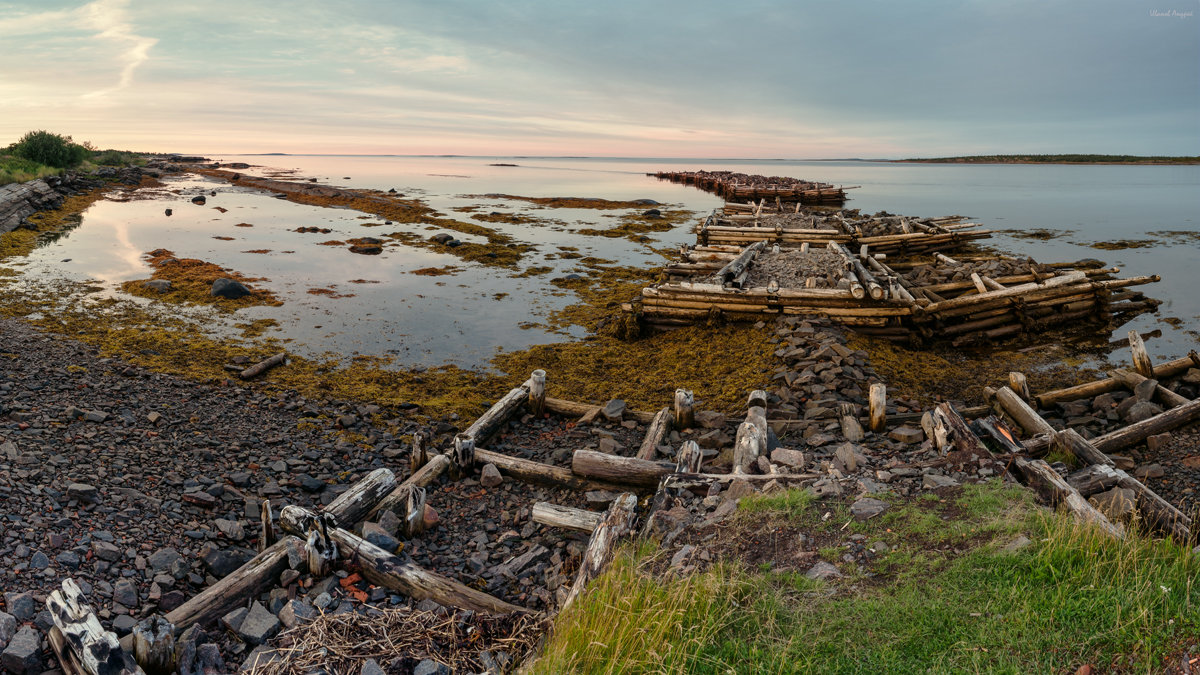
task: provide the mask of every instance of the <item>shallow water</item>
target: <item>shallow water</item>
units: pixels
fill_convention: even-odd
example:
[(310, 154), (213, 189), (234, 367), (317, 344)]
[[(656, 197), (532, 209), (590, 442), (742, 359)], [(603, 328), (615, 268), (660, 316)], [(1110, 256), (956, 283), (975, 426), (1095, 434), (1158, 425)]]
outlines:
[[(919, 216), (963, 214), (993, 230), (1053, 230), (1059, 237), (1035, 241), (997, 232), (990, 244), (1046, 262), (1094, 257), (1122, 268), (1122, 275), (1162, 274), (1163, 282), (1139, 288), (1164, 302), (1158, 315), (1143, 315), (1124, 329), (1163, 330), (1163, 337), (1147, 343), (1156, 358), (1174, 358), (1196, 347), (1200, 296), (1192, 290), (1200, 280), (1200, 228), (1194, 203), (1200, 182), (1200, 166), (931, 165), (849, 161), (830, 162), (422, 157), (229, 156), (214, 159), (260, 165), (246, 173), (283, 169), (336, 186), (395, 190), (421, 199), (452, 219), (479, 223), (452, 208), (482, 205), (480, 212), (521, 212), (564, 224), (481, 223), (538, 247), (521, 261), (521, 267), (548, 266), (554, 271), (529, 278), (514, 278), (514, 271), (463, 262), (454, 256), (401, 246), (372, 257), (318, 243), (403, 230), (429, 235), (423, 226), (363, 227), (383, 220), (353, 211), (300, 205), (200, 177), (172, 179), (155, 199), (124, 202), (100, 201), (86, 212), (81, 226), (34, 252), (24, 270), (31, 283), (56, 278), (100, 281), (105, 294), (120, 295), (119, 282), (150, 276), (142, 254), (160, 247), (269, 280), (260, 283), (284, 299), (284, 306), (239, 310), (237, 320), (272, 318), (281, 324), (274, 334), (293, 339), (292, 350), (309, 353), (392, 355), (402, 363), (480, 365), (500, 349), (515, 349), (564, 338), (536, 324), (575, 299), (547, 282), (566, 273), (588, 273), (577, 261), (555, 258), (561, 245), (626, 265), (660, 265), (662, 257), (650, 249), (694, 242), (691, 220), (669, 232), (649, 233), (650, 245), (576, 233), (580, 227), (610, 227), (627, 211), (538, 208), (526, 202), (478, 197), (488, 193), (540, 197), (598, 197), (616, 200), (647, 198), (703, 213), (722, 204), (718, 197), (644, 175), (651, 170), (710, 168), (799, 177), (861, 187), (852, 191), (850, 207)], [(1148, 248), (1097, 250), (1088, 243), (1145, 239), (1156, 244)], [(417, 276), (412, 270), (450, 265), (460, 268), (453, 276)], [(199, 191), (218, 191), (201, 207), (188, 201)], [(291, 231), (300, 226), (331, 228), (330, 234), (302, 234)], [(342, 298), (308, 294), (310, 289), (330, 289)], [(1182, 320), (1177, 327), (1161, 320), (1167, 316)], [(516, 167), (488, 166), (495, 162), (516, 163)]]

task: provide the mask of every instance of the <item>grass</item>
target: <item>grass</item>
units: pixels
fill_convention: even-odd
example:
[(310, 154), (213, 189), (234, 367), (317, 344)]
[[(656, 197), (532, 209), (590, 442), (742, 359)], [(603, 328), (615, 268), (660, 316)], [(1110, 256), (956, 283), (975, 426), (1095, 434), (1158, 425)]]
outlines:
[(34, 161), (3, 154), (0, 158), (0, 185), (23, 182), (60, 174), (62, 170), (40, 164)]
[[(845, 526), (845, 504), (822, 502), (796, 491), (742, 500), (738, 516), (719, 536), (745, 536), (738, 528), (789, 526), (806, 530), (822, 555), (841, 556), (852, 531), (889, 544), (891, 551), (867, 562), (861, 570), (837, 560), (846, 578), (827, 583), (810, 580), (783, 555), (772, 565), (746, 565), (734, 554), (703, 572), (678, 579), (660, 574), (666, 555), (647, 542), (627, 548), (579, 601), (560, 617), (535, 673), (644, 673), (1073, 672), (1084, 663), (1114, 672), (1162, 672), (1168, 657), (1197, 642), (1200, 562), (1185, 547), (1135, 534), (1115, 542), (1062, 516), (1037, 509), (1024, 489), (994, 481), (942, 496), (909, 500), (891, 499), (891, 508), (873, 520)], [(1024, 532), (1033, 543), (1011, 552), (1003, 547)]]

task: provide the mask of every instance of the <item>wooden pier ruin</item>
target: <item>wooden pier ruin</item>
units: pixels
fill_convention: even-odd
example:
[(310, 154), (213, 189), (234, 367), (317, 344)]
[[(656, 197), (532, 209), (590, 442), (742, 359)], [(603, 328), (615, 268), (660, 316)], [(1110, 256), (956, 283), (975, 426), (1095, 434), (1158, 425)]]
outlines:
[(846, 202), (846, 191), (860, 186), (835, 186), (831, 184), (786, 177), (753, 175), (728, 171), (686, 171), (682, 172), (655, 172), (646, 174), (662, 180), (691, 185), (730, 200), (757, 199), (777, 199), (788, 202), (799, 202), (806, 205), (825, 205), (838, 206)]

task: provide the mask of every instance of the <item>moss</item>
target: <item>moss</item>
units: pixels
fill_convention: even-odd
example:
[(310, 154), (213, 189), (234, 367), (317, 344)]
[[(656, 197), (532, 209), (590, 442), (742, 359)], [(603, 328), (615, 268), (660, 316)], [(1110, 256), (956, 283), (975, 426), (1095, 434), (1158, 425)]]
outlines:
[(618, 226), (606, 229), (588, 228), (577, 230), (579, 234), (614, 238), (623, 237), (641, 243), (652, 241), (649, 237), (644, 236), (646, 233), (668, 231), (692, 217), (695, 212), (683, 210), (662, 211), (661, 216), (653, 217), (636, 214), (622, 216)]
[(253, 321), (235, 324), (235, 327), (241, 330), (240, 336), (246, 339), (251, 339), (260, 337), (268, 330), (279, 326), (279, 322), (274, 319), (259, 319)]
[(563, 197), (530, 197), (502, 194), (490, 194), (486, 195), (470, 195), (474, 198), (500, 199), (522, 201), (549, 208), (568, 208), (605, 210), (632, 209), (636, 208), (647, 209), (652, 207), (635, 201), (624, 201), (595, 198)]
[[(223, 309), (234, 310), (254, 306), (279, 306), (283, 304), (272, 292), (252, 286), (253, 282), (266, 281), (262, 278), (252, 278), (209, 262), (188, 258), (176, 258), (173, 252), (165, 249), (157, 249), (146, 254), (148, 263), (154, 270), (151, 280), (171, 280), (171, 290), (164, 293), (147, 287), (145, 279), (124, 282), (120, 287), (127, 293), (164, 302), (211, 305)], [(250, 294), (237, 300), (210, 295), (213, 282), (221, 278), (230, 278), (243, 284), (250, 290)]]
[(460, 271), (460, 268), (453, 266), (445, 266), (443, 267), (430, 267), (413, 270), (409, 273), (416, 275), (423, 276), (439, 276), (452, 275)]

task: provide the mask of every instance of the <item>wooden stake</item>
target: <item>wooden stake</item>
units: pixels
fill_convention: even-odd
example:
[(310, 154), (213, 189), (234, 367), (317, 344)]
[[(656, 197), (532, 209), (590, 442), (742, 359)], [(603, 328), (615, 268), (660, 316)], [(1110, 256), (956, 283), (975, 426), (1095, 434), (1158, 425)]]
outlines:
[(865, 436), (864, 431), (854, 412), (853, 405), (848, 403), (839, 404), (839, 418), (842, 434), (848, 441), (856, 443), (862, 441)]
[(306, 547), (308, 567), (310, 573), (319, 578), (323, 578), (332, 572), (333, 564), (338, 558), (337, 543), (330, 538), (330, 530), (337, 528), (337, 519), (327, 513), (322, 513), (309, 519), (304, 527), (308, 532)]
[(695, 474), (700, 472), (703, 461), (703, 453), (698, 444), (692, 440), (688, 440), (683, 443), (678, 453), (676, 467), (676, 473), (682, 473)]
[(53, 591), (45, 602), (55, 626), (63, 635), (66, 648), (85, 672), (94, 675), (127, 675), (144, 674), (135, 661), (121, 646), (115, 634), (104, 629), (91, 607), (87, 604), (82, 591), (72, 578), (63, 579), (60, 590)]
[(137, 662), (149, 675), (169, 675), (175, 671), (176, 657), (174, 635), (174, 626), (160, 615), (154, 614), (139, 622), (132, 631), (134, 655)]
[(1034, 400), (1030, 392), (1025, 375), (1023, 373), (1015, 371), (1010, 371), (1008, 376), (1010, 389), (1020, 397), (1024, 401), (1028, 402)]
[(886, 404), (886, 385), (882, 383), (874, 383), (870, 385), (869, 394), (869, 428), (876, 433), (883, 433), (886, 428), (887, 419)]
[(646, 434), (636, 455), (638, 459), (651, 460), (655, 458), (658, 446), (663, 444), (671, 429), (672, 419), (670, 407), (663, 407), (655, 416), (647, 430)]
[(767, 408), (768, 396), (766, 392), (762, 390), (754, 390), (749, 395), (747, 405), (748, 409), (757, 407), (765, 410)]
[(1145, 344), (1139, 333), (1135, 330), (1130, 330), (1128, 338), (1134, 370), (1146, 378), (1154, 378), (1154, 369), (1153, 364), (1146, 350)]
[(475, 462), (475, 444), (474, 439), (466, 434), (457, 434), (454, 440), (454, 449), (452, 459), (451, 474), (454, 479), (459, 480), (473, 473)]
[(531, 413), (536, 417), (544, 416), (545, 410), (546, 386), (546, 372), (540, 368), (532, 372), (530, 379), (530, 386), (528, 398), (528, 405)]
[(400, 500), (396, 513), (402, 524), (403, 535), (408, 538), (415, 537), (425, 530), (425, 522), (424, 518), (427, 494), (424, 487), (408, 484), (398, 487)]
[(276, 537), (273, 524), (274, 523), (270, 499), (263, 499), (260, 509), (260, 514), (262, 529), (258, 545), (259, 554), (265, 551), (275, 543)]
[(410, 475), (414, 475), (429, 462), (429, 435), (423, 430), (418, 430), (413, 433), (413, 438), (410, 459)]
[(676, 389), (674, 403), (675, 410), (674, 419), (674, 425), (676, 429), (685, 430), (694, 427), (695, 423), (693, 408), (694, 399), (693, 392), (682, 389)]
[(623, 493), (612, 504), (601, 522), (597, 525), (587, 548), (584, 552), (575, 580), (559, 611), (565, 611), (583, 591), (588, 582), (600, 574), (613, 557), (617, 542), (632, 531), (636, 522), (636, 511), (637, 499), (633, 494)]

